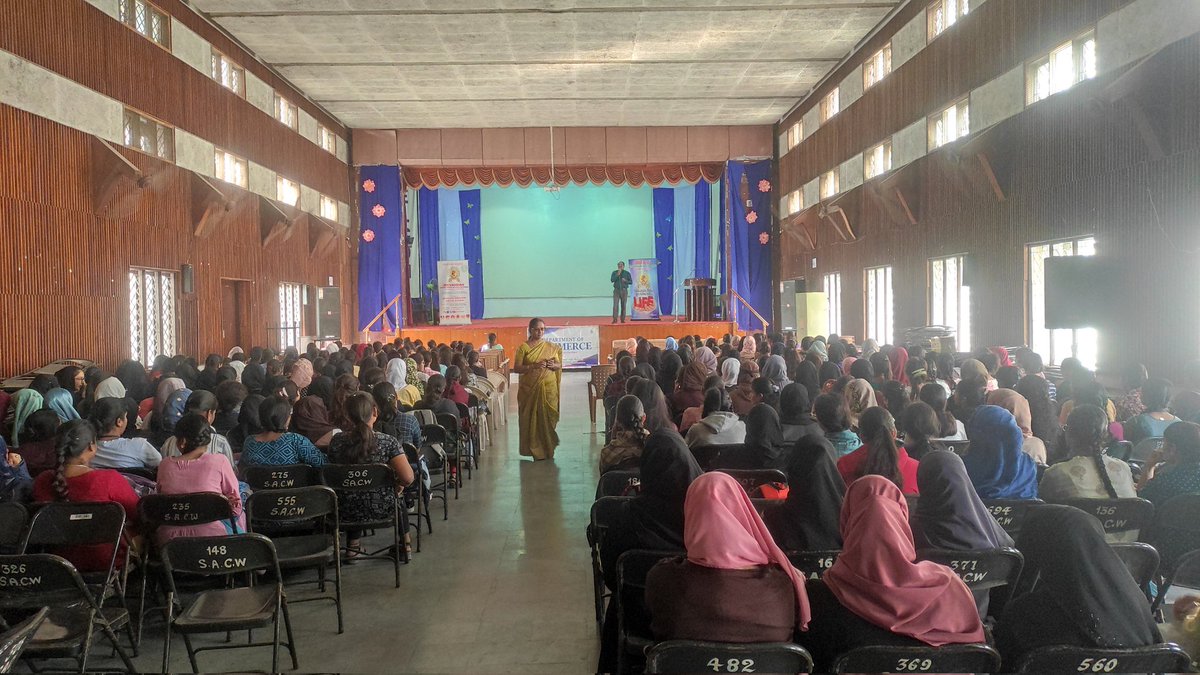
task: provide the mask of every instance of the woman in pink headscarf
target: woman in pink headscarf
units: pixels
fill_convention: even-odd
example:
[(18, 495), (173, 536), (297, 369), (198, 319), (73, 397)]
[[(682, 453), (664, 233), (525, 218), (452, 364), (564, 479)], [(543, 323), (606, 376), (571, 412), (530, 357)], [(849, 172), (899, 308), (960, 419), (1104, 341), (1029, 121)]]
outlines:
[(791, 641), (796, 630), (805, 630), (811, 618), (804, 577), (792, 565), (774, 541), (743, 488), (730, 475), (712, 471), (697, 478), (688, 489), (684, 507), (684, 542), (688, 556), (662, 561), (649, 572), (646, 581), (646, 602), (651, 614), (651, 630), (659, 640), (683, 639), (746, 643)]
[(301, 358), (294, 363), (288, 375), (288, 379), (295, 383), (298, 389), (302, 392), (311, 384), (314, 376), (313, 363), (305, 358)]
[(742, 360), (755, 360), (757, 356), (757, 346), (755, 338), (751, 335), (748, 335), (743, 338), (740, 351)]
[(821, 580), (807, 582), (814, 620), (800, 641), (813, 655), (816, 672), (827, 672), (838, 655), (862, 645), (941, 645), (959, 643), (981, 643), (986, 638), (971, 591), (949, 568), (932, 562), (917, 562), (906, 501), (899, 488), (885, 477), (870, 475), (855, 480), (846, 491), (839, 523), (844, 541), (842, 552)]
[(910, 384), (906, 368), (909, 358), (907, 350), (903, 347), (898, 346), (893, 348), (890, 358), (892, 379), (898, 381), (907, 387)]

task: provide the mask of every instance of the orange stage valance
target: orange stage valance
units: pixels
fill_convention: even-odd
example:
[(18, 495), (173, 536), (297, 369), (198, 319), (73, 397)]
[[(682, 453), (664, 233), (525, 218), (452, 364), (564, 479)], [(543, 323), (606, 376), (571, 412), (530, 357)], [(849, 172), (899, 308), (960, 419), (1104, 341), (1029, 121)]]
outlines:
[(647, 184), (657, 188), (664, 183), (670, 184), (706, 182), (714, 183), (720, 180), (724, 170), (724, 163), (691, 163), (687, 164), (656, 165), (556, 167), (553, 171), (553, 181), (549, 166), (523, 167), (431, 168), (405, 167), (403, 173), (405, 184), (411, 188), (455, 187), (460, 185), (503, 186), (517, 185), (525, 188), (533, 184), (548, 185), (552, 183), (564, 186), (571, 183), (582, 186), (586, 184), (601, 185), (607, 183), (637, 187)]

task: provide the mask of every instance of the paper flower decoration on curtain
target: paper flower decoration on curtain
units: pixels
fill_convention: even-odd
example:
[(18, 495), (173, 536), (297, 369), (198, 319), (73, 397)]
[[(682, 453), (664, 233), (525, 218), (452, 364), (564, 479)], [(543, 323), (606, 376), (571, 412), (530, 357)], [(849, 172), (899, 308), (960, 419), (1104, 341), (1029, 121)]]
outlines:
[(756, 211), (752, 210), (746, 214), (745, 219), (748, 224), (753, 224), (757, 221), (758, 217)]
[(374, 231), (370, 229), (363, 230), (362, 236), (363, 240), (369, 243), (373, 241), (375, 237)]
[(762, 232), (759, 236), (759, 243), (764, 246), (768, 244), (770, 238), (768, 232)]
[(375, 182), (371, 179), (367, 179), (362, 183), (362, 187), (365, 192), (370, 193), (374, 192), (376, 187)]
[(374, 216), (378, 218), (382, 218), (386, 213), (386, 209), (380, 204), (376, 204), (371, 211)]
[(761, 179), (758, 184), (758, 190), (763, 193), (769, 192), (771, 188), (771, 183), (765, 179)]

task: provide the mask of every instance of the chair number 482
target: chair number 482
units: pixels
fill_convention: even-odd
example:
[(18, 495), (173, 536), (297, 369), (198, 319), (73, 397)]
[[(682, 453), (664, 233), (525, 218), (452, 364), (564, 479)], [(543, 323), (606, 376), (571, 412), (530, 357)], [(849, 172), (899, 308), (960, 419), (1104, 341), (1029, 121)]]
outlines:
[(1092, 672), (1096, 673), (1103, 672), (1112, 672), (1118, 667), (1119, 663), (1118, 658), (1111, 658), (1107, 659), (1101, 658), (1084, 658), (1079, 664), (1077, 668), (1077, 672)]
[(752, 673), (756, 672), (754, 669), (755, 661), (752, 659), (741, 659), (731, 658), (723, 662), (718, 658), (713, 658), (708, 661), (707, 665), (713, 672), (742, 673)]

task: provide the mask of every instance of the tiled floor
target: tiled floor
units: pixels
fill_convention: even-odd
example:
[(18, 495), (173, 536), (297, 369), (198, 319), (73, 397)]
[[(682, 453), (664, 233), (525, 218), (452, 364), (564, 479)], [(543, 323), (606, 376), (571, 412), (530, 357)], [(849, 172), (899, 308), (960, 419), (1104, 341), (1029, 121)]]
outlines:
[[(521, 461), (517, 451), (518, 430), (514, 386), (508, 425), (500, 427), (493, 446), (485, 451), (480, 468), (451, 505), (448, 523), (435, 518), (433, 535), (423, 538), (423, 551), (401, 570), (401, 589), (394, 589), (390, 565), (385, 562), (361, 562), (344, 569), (345, 634), (338, 636), (331, 603), (303, 603), (291, 607), (302, 672), (521, 673), (593, 673), (599, 644), (594, 622), (589, 555), (584, 535), (597, 476), (596, 463), (603, 436), (594, 434), (587, 413), (586, 374), (566, 373), (563, 379), (562, 419), (558, 428), (561, 444), (554, 462)], [(199, 660), (202, 671), (267, 670), (270, 666), (269, 648), (200, 653)], [(137, 666), (145, 671), (158, 672), (161, 658), (161, 623), (150, 626)], [(172, 647), (172, 672), (189, 670), (185, 651), (178, 637)], [(113, 665), (102, 640), (90, 664), (94, 669)], [(281, 652), (281, 665), (290, 665)]]

